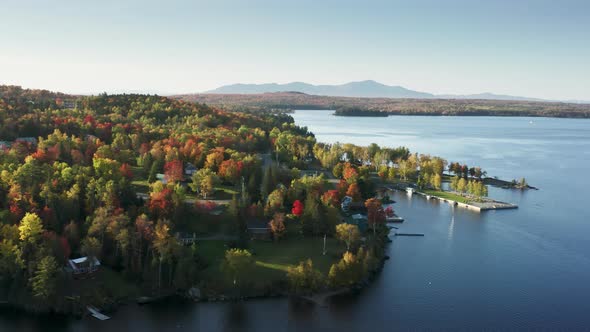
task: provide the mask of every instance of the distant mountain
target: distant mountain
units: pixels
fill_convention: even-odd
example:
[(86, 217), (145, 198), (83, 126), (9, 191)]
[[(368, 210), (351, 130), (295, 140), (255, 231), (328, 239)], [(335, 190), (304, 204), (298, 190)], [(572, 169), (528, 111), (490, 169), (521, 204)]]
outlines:
[(274, 83), (266, 84), (236, 84), (223, 86), (214, 90), (208, 91), (205, 93), (230, 94), (256, 94), (274, 92), (284, 92), (288, 91), (295, 92), (299, 92), (314, 95), (350, 97), (364, 97), (373, 98), (377, 97), (392, 98), (434, 98), (435, 96), (431, 94), (422, 92), (414, 91), (398, 86), (389, 86), (370, 80), (365, 81), (353, 82), (340, 85), (316, 85), (300, 82), (295, 82), (284, 84), (278, 84)]
[(547, 100), (536, 98), (522, 97), (518, 96), (504, 95), (495, 94), (487, 92), (485, 93), (474, 94), (468, 95), (436, 95), (436, 98), (447, 99), (469, 99), (473, 100), (478, 99), (483, 100), (487, 99), (488, 100), (502, 100), (525, 101), (547, 101)]
[(352, 82), (340, 85), (314, 85), (302, 82), (295, 82), (284, 84), (271, 83), (263, 84), (235, 84), (223, 86), (213, 90), (207, 91), (204, 93), (221, 94), (256, 94), (282, 92), (298, 92), (313, 95), (347, 97), (380, 98), (394, 98), (437, 99), (476, 99), (499, 100), (532, 101), (544, 101), (543, 99), (485, 93), (466, 95), (436, 95), (429, 93), (410, 90), (400, 86), (390, 86), (371, 80)]

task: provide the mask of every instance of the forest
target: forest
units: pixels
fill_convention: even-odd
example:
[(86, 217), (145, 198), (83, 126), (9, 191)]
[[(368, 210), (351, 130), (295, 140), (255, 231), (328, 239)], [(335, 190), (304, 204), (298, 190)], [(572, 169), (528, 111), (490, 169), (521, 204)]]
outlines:
[[(386, 241), (385, 213), (380, 201), (375, 198), (371, 176), (358, 161), (347, 164), (346, 176), (335, 179), (317, 165), (317, 158), (327, 147), (316, 142), (312, 133), (295, 125), (291, 117), (283, 113), (246, 114), (154, 95), (124, 95), (73, 96), (41, 90), (29, 90), (14, 86), (0, 86), (0, 300), (27, 310), (78, 313), (87, 305), (108, 308), (136, 298), (156, 298), (198, 289), (200, 298), (233, 297), (309, 293), (331, 288), (350, 287), (367, 279), (379, 266)], [(370, 230), (346, 221), (347, 216), (341, 212), (340, 201), (348, 194), (367, 211)]]
[(286, 110), (324, 110), (355, 109), (355, 112), (346, 111), (341, 115), (352, 115), (357, 116), (364, 111), (383, 117), (382, 112), (392, 115), (433, 115), (456, 116), (519, 116), (542, 117), (590, 118), (590, 104), (556, 102), (526, 101), (439, 99), (410, 99), (338, 97), (311, 95), (301, 93), (285, 92), (277, 93), (253, 94), (190, 94), (173, 96), (175, 98), (218, 106), (228, 109), (242, 111), (246, 110), (263, 111), (271, 109)]

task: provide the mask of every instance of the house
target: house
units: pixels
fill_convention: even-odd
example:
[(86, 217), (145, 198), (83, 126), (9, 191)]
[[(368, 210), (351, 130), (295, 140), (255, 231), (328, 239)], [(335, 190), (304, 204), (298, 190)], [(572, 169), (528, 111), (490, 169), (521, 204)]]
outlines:
[(185, 168), (185, 175), (189, 176), (190, 177), (197, 172), (197, 168), (191, 163), (187, 163), (186, 167)]
[(12, 144), (11, 142), (5, 141), (0, 141), (0, 150), (5, 150), (10, 149), (10, 148)]
[(164, 184), (167, 184), (167, 180), (165, 174), (159, 173), (157, 174), (156, 175), (156, 179)]
[(264, 220), (255, 218), (250, 218), (247, 222), (247, 229), (250, 235), (252, 240), (270, 240), (272, 239), (270, 227), (268, 226), (268, 222)]
[(23, 143), (32, 147), (36, 147), (37, 145), (37, 139), (33, 137), (20, 137), (15, 140), (16, 143)]
[(99, 268), (101, 264), (99, 260), (95, 257), (90, 258), (88, 256), (68, 260), (68, 270), (75, 276), (82, 276), (92, 274), (96, 272)]
[(176, 237), (179, 242), (180, 243), (185, 246), (189, 246), (196, 242), (196, 233), (191, 234), (182, 232), (184, 233), (177, 232), (176, 235)]
[(349, 196), (345, 196), (342, 201), (341, 206), (342, 211), (347, 213), (349, 212), (353, 212), (366, 213), (367, 210), (365, 205), (364, 202), (353, 202), (351, 197)]
[(360, 214), (355, 214), (351, 216), (351, 218), (346, 221), (348, 224), (352, 224), (358, 226), (359, 230), (364, 233), (367, 230), (368, 226), (368, 220), (366, 215)]

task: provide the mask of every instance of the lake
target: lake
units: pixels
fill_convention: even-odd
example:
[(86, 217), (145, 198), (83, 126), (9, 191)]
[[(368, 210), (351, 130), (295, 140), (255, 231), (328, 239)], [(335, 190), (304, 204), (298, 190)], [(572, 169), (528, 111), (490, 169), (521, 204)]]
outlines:
[(382, 331), (416, 329), (589, 329), (590, 264), (590, 213), (587, 192), (590, 184), (590, 120), (541, 118), (393, 116), (387, 118), (337, 117), (330, 111), (298, 111), (293, 115), (297, 124), (308, 127), (321, 142), (347, 142), (364, 145), (374, 142), (386, 147), (408, 146), (413, 152), (442, 156), (448, 160), (481, 166), (490, 175), (509, 180), (523, 177), (539, 191), (506, 190), (490, 187), (490, 197), (520, 205), (518, 210), (475, 212), (401, 193), (394, 194), (396, 212), (406, 219), (399, 230), (424, 233), (424, 237), (391, 237), (393, 241), (387, 250), (390, 258), (375, 283), (357, 295), (335, 298), (329, 307), (318, 307), (282, 299), (261, 300), (239, 303), (167, 303), (141, 307), (134, 305), (122, 307), (110, 321), (54, 319), (7, 312), (0, 313), (0, 330), (133, 331), (195, 330), (212, 331)]

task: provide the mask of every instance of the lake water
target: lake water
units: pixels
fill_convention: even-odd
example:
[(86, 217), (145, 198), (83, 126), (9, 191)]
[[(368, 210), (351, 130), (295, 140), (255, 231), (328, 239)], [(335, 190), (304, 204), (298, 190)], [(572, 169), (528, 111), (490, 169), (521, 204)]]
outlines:
[(364, 145), (374, 142), (384, 146), (408, 146), (413, 152), (426, 153), (482, 167), (491, 175), (506, 179), (525, 177), (530, 184), (539, 187), (539, 191), (522, 191), (490, 188), (490, 197), (520, 205), (519, 209), (478, 213), (402, 193), (394, 194), (396, 212), (406, 219), (399, 230), (424, 233), (425, 237), (393, 237), (387, 252), (391, 257), (374, 284), (359, 294), (334, 299), (328, 308), (292, 302), (286, 299), (273, 299), (240, 303), (164, 304), (140, 307), (132, 305), (121, 308), (110, 321), (82, 320), (59, 320), (5, 312), (0, 315), (0, 330), (141, 331), (193, 330), (214, 331), (382, 331), (416, 329), (551, 329), (590, 330), (590, 203), (586, 192), (590, 185), (590, 120), (537, 118), (393, 116), (384, 118), (334, 117), (330, 111), (297, 111), (294, 115), (297, 124), (307, 126), (321, 142), (348, 142)]

